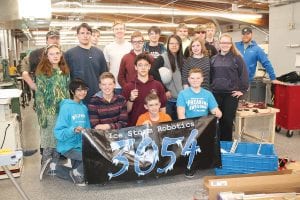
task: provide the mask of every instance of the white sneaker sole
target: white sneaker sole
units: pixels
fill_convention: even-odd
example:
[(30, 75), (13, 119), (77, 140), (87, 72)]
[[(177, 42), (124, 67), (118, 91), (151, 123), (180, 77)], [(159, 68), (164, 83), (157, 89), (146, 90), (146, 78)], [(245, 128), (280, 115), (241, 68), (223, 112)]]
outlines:
[(50, 159), (46, 160), (46, 163), (42, 166), (39, 177), (40, 179), (40, 181), (42, 181), (44, 173), (45, 173), (45, 171), (51, 160), (52, 159)]

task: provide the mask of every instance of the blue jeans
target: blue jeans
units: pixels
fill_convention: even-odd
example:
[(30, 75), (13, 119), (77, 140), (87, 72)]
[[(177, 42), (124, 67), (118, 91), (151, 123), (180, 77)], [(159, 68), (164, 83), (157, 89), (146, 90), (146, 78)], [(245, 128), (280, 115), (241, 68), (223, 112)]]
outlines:
[(78, 151), (74, 149), (72, 149), (68, 151), (65, 153), (61, 155), (63, 155), (67, 158), (71, 160), (72, 169), (61, 165), (57, 165), (56, 168), (56, 175), (61, 178), (65, 179), (70, 180), (69, 171), (75, 169), (83, 176), (84, 175), (83, 168), (82, 156), (82, 152)]
[(166, 104), (166, 112), (172, 119), (173, 120), (177, 120), (178, 118), (177, 112), (177, 108), (176, 104), (177, 100), (178, 99), (172, 98), (168, 100)]

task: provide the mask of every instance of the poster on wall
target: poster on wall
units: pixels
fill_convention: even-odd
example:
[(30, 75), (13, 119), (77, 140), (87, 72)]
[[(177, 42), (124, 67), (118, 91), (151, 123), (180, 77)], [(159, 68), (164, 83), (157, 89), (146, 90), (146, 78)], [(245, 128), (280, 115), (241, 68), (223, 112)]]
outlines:
[(218, 167), (221, 165), (219, 142), (216, 129), (217, 119), (213, 116), (197, 118), (161, 123), (154, 126), (137, 126), (114, 130), (103, 131), (91, 129), (86, 131), (83, 138), (83, 157), (84, 169), (86, 181), (90, 184), (98, 184), (113, 180), (130, 180), (169, 175), (183, 173), (186, 168), (193, 169), (204, 169)]

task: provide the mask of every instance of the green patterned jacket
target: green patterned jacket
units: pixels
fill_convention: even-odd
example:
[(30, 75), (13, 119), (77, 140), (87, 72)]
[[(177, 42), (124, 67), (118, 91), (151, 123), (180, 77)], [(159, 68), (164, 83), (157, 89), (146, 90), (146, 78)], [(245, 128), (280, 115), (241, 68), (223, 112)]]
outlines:
[(58, 114), (59, 110), (59, 105), (60, 101), (66, 98), (69, 98), (68, 85), (70, 80), (70, 76), (68, 75), (63, 75), (61, 70), (59, 69), (54, 69), (51, 77), (48, 77), (44, 75), (37, 75), (36, 78), (36, 83), (37, 87), (35, 99), (36, 103), (36, 110), (39, 124), (42, 128), (46, 128), (47, 126), (47, 116), (50, 115), (54, 116)]

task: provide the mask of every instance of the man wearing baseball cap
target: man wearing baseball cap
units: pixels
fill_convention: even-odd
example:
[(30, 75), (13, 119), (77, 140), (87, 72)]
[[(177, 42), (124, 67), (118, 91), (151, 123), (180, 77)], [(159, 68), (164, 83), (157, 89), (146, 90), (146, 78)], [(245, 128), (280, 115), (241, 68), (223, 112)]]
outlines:
[(272, 81), (272, 83), (281, 83), (280, 81), (276, 80), (276, 76), (272, 65), (270, 61), (265, 53), (262, 48), (258, 46), (256, 42), (252, 39), (252, 35), (253, 35), (251, 27), (244, 27), (241, 31), (242, 37), (242, 41), (238, 42), (235, 43), (237, 48), (243, 57), (245, 61), (248, 70), (249, 76), (249, 82), (253, 81), (256, 72), (257, 62), (259, 61), (264, 68), (265, 68), (267, 73), (268, 73), (269, 77)]
[[(38, 64), (39, 64), (40, 60), (45, 49), (45, 47), (41, 48), (39, 48), (31, 52), (29, 56), (29, 65), (27, 66), (22, 66), (22, 70), (21, 73), (24, 80), (30, 87), (32, 90), (36, 90), (36, 86), (30, 75), (30, 73), (33, 73), (34, 74)], [(53, 44), (59, 45), (60, 43), (60, 34), (59, 32), (55, 30), (50, 30), (46, 35), (46, 46)]]

